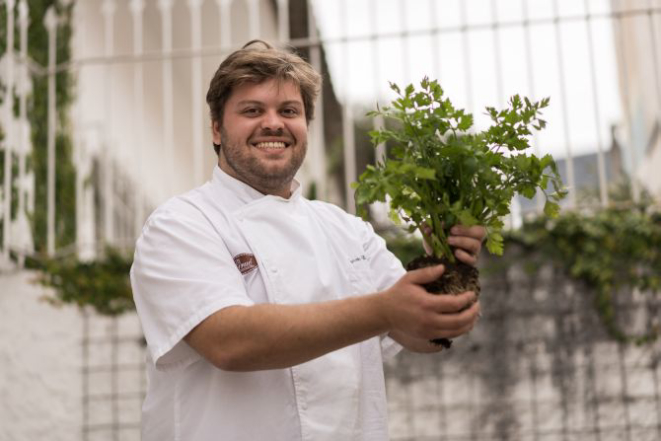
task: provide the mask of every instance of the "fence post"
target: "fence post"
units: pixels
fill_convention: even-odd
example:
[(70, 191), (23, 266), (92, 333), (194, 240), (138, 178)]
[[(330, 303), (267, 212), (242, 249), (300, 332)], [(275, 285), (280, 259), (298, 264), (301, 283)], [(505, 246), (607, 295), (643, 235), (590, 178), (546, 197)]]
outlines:
[[(19, 158), (18, 171), (18, 193), (17, 220), (22, 229), (21, 234), (30, 235), (30, 229), (26, 214), (25, 200), (26, 196), (25, 192), (26, 180), (26, 158), (28, 154), (29, 124), (27, 120), (27, 80), (28, 76), (27, 63), (27, 42), (28, 36), (29, 14), (28, 4), (26, 0), (20, 0), (18, 6), (18, 11), (20, 35), (20, 39), (19, 43), (20, 49), (21, 70), (18, 80), (19, 112), (19, 131), (17, 134), (18, 160)], [(21, 237), (20, 246), (17, 250), (19, 268), (23, 268), (26, 251), (30, 251), (26, 248), (27, 237)]]
[(54, 6), (50, 6), (47, 11), (44, 18), (44, 25), (47, 29), (49, 42), (48, 59), (48, 124), (47, 147), (48, 170), (47, 175), (47, 252), (48, 256), (53, 256), (55, 251), (55, 223), (56, 201), (55, 202), (56, 166), (55, 158), (56, 152), (56, 88), (56, 40), (58, 20)]
[(167, 175), (168, 189), (168, 197), (172, 194), (175, 188), (173, 184), (175, 180), (174, 167), (175, 160), (174, 155), (174, 123), (173, 108), (174, 104), (173, 93), (172, 51), (172, 8), (175, 0), (158, 0), (158, 6), (161, 16), (162, 42), (162, 67), (163, 119), (164, 129), (163, 131), (166, 161), (166, 167), (165, 171)]
[(277, 0), (277, 4), (278, 30), (278, 38), (280, 42), (283, 46), (289, 42), (290, 38), (289, 11), (289, 0)]
[(202, 25), (201, 12), (202, 0), (188, 0), (188, 4), (190, 12), (191, 28), (191, 37), (192, 49), (194, 53), (191, 60), (192, 113), (191, 111), (192, 122), (191, 126), (193, 145), (193, 166), (195, 185), (200, 185), (203, 180), (203, 158), (202, 153), (203, 145), (203, 127), (202, 123), (203, 119), (202, 108), (202, 62), (201, 58), (202, 36)]
[[(316, 179), (317, 197), (322, 200), (328, 200), (327, 172), (326, 167), (326, 154), (324, 132), (324, 111), (323, 88), (318, 95), (315, 111), (315, 117), (311, 125), (311, 140), (310, 157), (312, 164), (313, 175)], [(311, 2), (306, 0), (308, 28), (308, 38), (310, 41), (310, 62), (317, 72), (323, 73), (321, 52), (319, 39), (317, 33), (316, 19)]]
[[(343, 103), (342, 121), (343, 127), (343, 149), (346, 209), (349, 213), (355, 214), (356, 210), (354, 199), (354, 192), (350, 185), (357, 178), (356, 163), (356, 154), (355, 139), (353, 103), (351, 102), (350, 81), (352, 69), (350, 55), (350, 43), (348, 40), (343, 43), (343, 64), (344, 66), (342, 84), (343, 83), (342, 93)], [(343, 2), (343, 34), (347, 35), (347, 24), (350, 12)]]
[(217, 8), (218, 6), (220, 29), (220, 45), (223, 55), (228, 52), (231, 45), (231, 5), (233, 0), (216, 0)]
[(114, 50), (114, 15), (116, 8), (115, 0), (103, 0), (102, 7), (102, 12), (104, 19), (104, 85), (104, 143), (102, 156), (103, 168), (103, 214), (104, 240), (107, 245), (115, 242), (115, 228), (114, 217), (115, 213), (114, 176), (114, 164), (113, 151), (116, 147), (112, 141), (113, 128), (112, 123), (113, 99), (113, 76), (111, 60)]
[[(133, 121), (134, 133), (134, 139), (137, 146), (136, 150), (136, 176), (140, 177), (144, 175), (144, 169), (145, 157), (144, 153), (146, 146), (144, 140), (144, 74), (143, 63), (141, 59), (143, 52), (143, 22), (144, 0), (131, 0), (129, 8), (132, 16), (133, 28), (133, 54), (135, 58), (133, 69), (134, 77), (134, 109), (136, 116)], [(144, 199), (143, 186), (139, 184), (135, 186), (134, 234), (138, 237), (140, 234), (144, 220)]]
[(249, 16), (249, 40), (260, 38), (260, 21), (259, 0), (246, 0), (248, 8)]
[(7, 35), (6, 64), (7, 68), (6, 77), (5, 108), (6, 114), (4, 132), (5, 130), (4, 156), (5, 160), (4, 169), (3, 214), (3, 260), (9, 263), (10, 255), (9, 250), (10, 244), (11, 208), (12, 184), (12, 145), (14, 142), (13, 88), (14, 78), (14, 12), (15, 0), (6, 0), (7, 16)]

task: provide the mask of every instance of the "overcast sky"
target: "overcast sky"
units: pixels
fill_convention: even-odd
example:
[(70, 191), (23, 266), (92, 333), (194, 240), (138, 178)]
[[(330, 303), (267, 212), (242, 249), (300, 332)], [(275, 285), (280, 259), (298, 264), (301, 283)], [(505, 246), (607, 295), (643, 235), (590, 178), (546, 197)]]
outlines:
[[(388, 87), (388, 81), (403, 83), (418, 82), (425, 75), (438, 79), (455, 105), (474, 112), (477, 128), (484, 128), (488, 121), (484, 113), (484, 106), (503, 106), (509, 96), (517, 93), (537, 99), (551, 96), (551, 106), (545, 113), (550, 126), (537, 137), (537, 144), (541, 152), (564, 156), (568, 139), (574, 155), (596, 150), (600, 136), (604, 151), (610, 147), (610, 124), (620, 121), (620, 107), (612, 23), (609, 18), (593, 18), (587, 25), (584, 19), (561, 21), (559, 28), (564, 70), (561, 74), (555, 24), (551, 22), (530, 25), (528, 35), (522, 25), (504, 26), (495, 31), (489, 24), (496, 20), (501, 23), (522, 22), (525, 7), (530, 20), (548, 19), (554, 15), (553, 0), (464, 0), (465, 10), (461, 10), (460, 0), (435, 1), (435, 9), (432, 0), (314, 0), (315, 10), (322, 37), (331, 41), (325, 45), (336, 90), (343, 102), (348, 96), (351, 102), (372, 108), (377, 100), (383, 104), (393, 97)], [(575, 17), (586, 14), (586, 4), (592, 14), (609, 13), (610, 0), (557, 1), (559, 17)], [(345, 36), (360, 38), (374, 33), (381, 37), (376, 40), (365, 39), (347, 44), (336, 40)], [(387, 37), (404, 29), (420, 34), (402, 39), (399, 35)], [(462, 23), (479, 28), (469, 31), (466, 39), (460, 30)], [(593, 44), (594, 71), (590, 66), (589, 34)], [(560, 75), (564, 78), (566, 101), (562, 99)], [(423, 32), (436, 27), (444, 30), (436, 35)]]

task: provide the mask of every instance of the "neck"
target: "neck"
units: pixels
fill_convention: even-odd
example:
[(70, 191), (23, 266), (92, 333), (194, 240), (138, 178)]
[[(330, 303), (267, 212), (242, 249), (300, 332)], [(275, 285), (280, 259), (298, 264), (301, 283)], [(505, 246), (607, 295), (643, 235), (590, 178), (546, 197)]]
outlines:
[(292, 193), (291, 189), (292, 185), (292, 180), (284, 184), (270, 187), (271, 186), (258, 185), (243, 178), (230, 166), (221, 154), (219, 157), (218, 166), (228, 175), (240, 181), (261, 193), (265, 195), (272, 195), (281, 197), (285, 199), (289, 199)]

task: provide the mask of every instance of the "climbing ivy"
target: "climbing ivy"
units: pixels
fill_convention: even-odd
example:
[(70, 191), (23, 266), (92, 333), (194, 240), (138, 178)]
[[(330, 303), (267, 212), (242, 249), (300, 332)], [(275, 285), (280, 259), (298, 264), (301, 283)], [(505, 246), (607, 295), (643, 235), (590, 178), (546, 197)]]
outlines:
[(103, 256), (97, 260), (89, 262), (78, 261), (73, 255), (68, 258), (31, 260), (28, 265), (39, 270), (38, 281), (43, 285), (53, 287), (56, 295), (47, 297), (48, 301), (55, 305), (68, 304), (74, 304), (80, 307), (90, 306), (100, 314), (114, 316), (121, 314), (134, 309), (132, 293), (129, 278), (129, 273), (132, 262), (132, 254), (123, 253), (116, 249), (108, 248)]
[[(60, 248), (75, 243), (75, 170), (72, 158), (73, 145), (71, 140), (68, 111), (73, 98), (73, 79), (69, 71), (63, 70), (56, 75), (57, 125), (56, 148), (56, 215), (55, 226), (56, 246)], [(48, 103), (48, 76), (41, 73), (32, 73), (33, 90), (27, 105), (28, 115), (31, 131), (32, 153), (27, 162), (28, 171), (33, 170), (35, 178), (35, 205), (31, 220), (36, 253), (45, 252), (47, 240), (47, 163)], [(54, 4), (60, 21), (57, 30), (57, 64), (67, 62), (71, 58), (70, 45), (72, 30), (71, 25), (73, 1), (66, 5), (55, 0), (29, 0), (28, 57), (44, 69), (48, 64), (48, 33), (43, 23), (44, 17), (48, 8)], [(4, 53), (7, 46), (6, 9), (3, 5), (0, 9), (0, 53)], [(17, 159), (13, 157), (13, 198), (12, 217), (15, 217), (17, 196), (16, 181), (18, 177)], [(4, 152), (0, 157), (0, 182), (4, 182)], [(16, 17), (15, 38), (15, 50), (18, 50), (19, 38), (18, 17)], [(15, 98), (14, 114), (18, 116), (18, 99)], [(15, 8), (17, 16), (19, 8)]]
[(521, 229), (510, 233), (507, 239), (520, 244), (529, 249), (533, 249), (547, 260), (562, 268), (573, 278), (584, 282), (594, 293), (594, 304), (609, 334), (617, 340), (623, 342), (643, 343), (655, 340), (661, 331), (658, 320), (652, 322), (646, 331), (639, 335), (632, 335), (624, 331), (618, 324), (614, 295), (620, 290), (631, 292), (637, 289), (645, 295), (656, 296), (661, 289), (661, 214), (643, 206), (631, 208), (609, 208), (590, 213), (568, 212), (553, 220), (539, 219), (526, 222)]

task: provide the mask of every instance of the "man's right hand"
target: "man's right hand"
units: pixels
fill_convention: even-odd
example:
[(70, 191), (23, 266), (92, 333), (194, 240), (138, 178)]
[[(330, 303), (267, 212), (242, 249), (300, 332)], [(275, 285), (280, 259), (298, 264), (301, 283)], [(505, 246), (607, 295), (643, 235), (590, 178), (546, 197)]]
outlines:
[(435, 280), (442, 275), (444, 270), (443, 265), (419, 269), (408, 272), (394, 285), (383, 293), (383, 312), (393, 331), (393, 335), (402, 333), (418, 339), (454, 338), (467, 333), (473, 328), (478, 318), (480, 307), (473, 292), (467, 292), (457, 295), (433, 295), (426, 291), (421, 285)]

